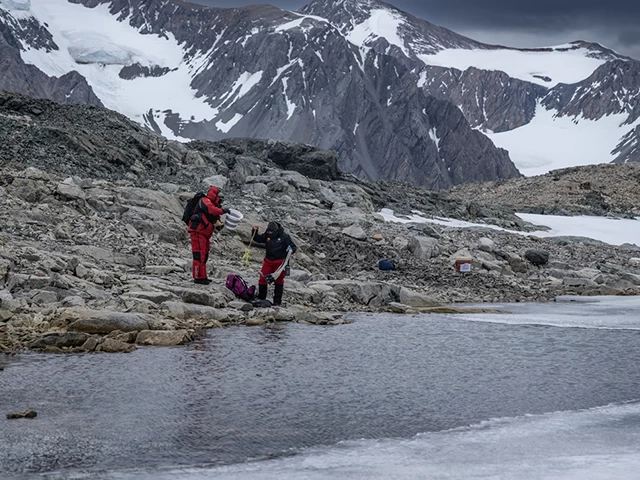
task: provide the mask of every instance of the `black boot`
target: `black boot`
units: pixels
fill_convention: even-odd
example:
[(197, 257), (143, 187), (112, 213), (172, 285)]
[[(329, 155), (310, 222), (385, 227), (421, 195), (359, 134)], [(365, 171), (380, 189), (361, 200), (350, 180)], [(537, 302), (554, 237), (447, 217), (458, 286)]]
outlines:
[(207, 278), (203, 278), (205, 279), (195, 279), (194, 282), (195, 284), (208, 285), (212, 283), (212, 280)]
[(263, 300), (265, 300), (266, 299), (268, 286), (266, 285), (259, 284), (258, 297), (258, 299)]
[(284, 285), (275, 285), (274, 289), (273, 306), (277, 306), (281, 305), (282, 301), (282, 297), (284, 288)]

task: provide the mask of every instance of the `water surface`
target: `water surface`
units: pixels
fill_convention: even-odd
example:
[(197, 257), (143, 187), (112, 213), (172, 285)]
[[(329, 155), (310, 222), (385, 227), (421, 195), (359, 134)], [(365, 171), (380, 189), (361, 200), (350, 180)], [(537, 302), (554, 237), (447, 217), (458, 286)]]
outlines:
[[(513, 315), (355, 315), (350, 326), (322, 327), (292, 324), (211, 330), (205, 339), (185, 347), (141, 349), (131, 354), (58, 356), (31, 354), (12, 359), (0, 374), (0, 472), (8, 478), (41, 474), (54, 478), (87, 475), (157, 478), (166, 471), (167, 478), (246, 477), (290, 474), (293, 479), (309, 473), (302, 462), (319, 461), (334, 474), (349, 478), (347, 472), (358, 472), (366, 479), (370, 463), (352, 461), (379, 455), (391, 466), (413, 465), (418, 470), (408, 469), (403, 478), (418, 478), (437, 463), (459, 472), (461, 458), (475, 463), (489, 453), (449, 450), (464, 440), (479, 446), (474, 433), (478, 425), (492, 425), (488, 431), (499, 431), (505, 424), (491, 424), (493, 418), (512, 418), (524, 438), (531, 427), (530, 415), (542, 415), (541, 423), (562, 425), (580, 414), (593, 421), (603, 405), (623, 405), (640, 397), (640, 303), (633, 298), (586, 304), (507, 305)], [(623, 442), (640, 448), (640, 425), (637, 412), (624, 412), (606, 429), (632, 436)], [(38, 410), (37, 420), (6, 421), (4, 413), (26, 408)], [(517, 458), (515, 442), (494, 440), (512, 454), (510, 462)], [(546, 429), (539, 446), (549, 448), (553, 435)], [(551, 412), (574, 412), (558, 421)], [(603, 438), (602, 451), (615, 444)], [(567, 443), (587, 434), (567, 435)], [(329, 473), (318, 466), (320, 476)]]

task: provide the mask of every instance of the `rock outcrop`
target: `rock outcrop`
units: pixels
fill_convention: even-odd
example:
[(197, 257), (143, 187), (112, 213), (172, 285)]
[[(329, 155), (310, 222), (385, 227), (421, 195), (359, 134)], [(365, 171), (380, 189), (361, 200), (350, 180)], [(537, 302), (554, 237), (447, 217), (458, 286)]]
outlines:
[(459, 188), (455, 188), (446, 193), (450, 199), (465, 202), (473, 202), (487, 209), (504, 206), (526, 213), (550, 214), (603, 215), (640, 216), (640, 168), (638, 164), (631, 163), (620, 165), (595, 165), (556, 170), (542, 176), (522, 178), (509, 181), (469, 184)]

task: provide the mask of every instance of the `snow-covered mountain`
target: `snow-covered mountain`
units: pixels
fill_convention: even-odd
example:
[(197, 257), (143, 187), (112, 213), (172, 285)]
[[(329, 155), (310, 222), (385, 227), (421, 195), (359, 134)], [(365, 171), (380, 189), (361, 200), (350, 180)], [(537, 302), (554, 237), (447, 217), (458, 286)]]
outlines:
[(0, 87), (65, 103), (101, 103), (173, 139), (216, 139), (241, 136), (293, 140), (339, 151), (342, 169), (372, 179), (402, 179), (441, 189), (462, 182), (512, 177), (519, 174), (506, 152), (493, 144), (505, 147), (525, 174), (573, 164), (640, 160), (638, 118), (638, 63), (596, 44), (580, 42), (553, 48), (521, 50), (483, 44), (417, 18), (377, 0), (315, 0), (296, 13), (265, 6), (226, 9), (208, 8), (175, 0), (0, 0)]
[(482, 44), (412, 16), (378, 0), (315, 0), (301, 10), (306, 13), (325, 17), (366, 55), (373, 51), (402, 58), (418, 77), (418, 84), (430, 95), (452, 102), (460, 108), (471, 125), (487, 133), (495, 144), (508, 150), (512, 159), (524, 174), (537, 174), (561, 167), (593, 163), (640, 161), (640, 138), (636, 128), (640, 123), (640, 62), (620, 55), (598, 44), (579, 41), (559, 46), (534, 49), (518, 49)]
[[(106, 107), (117, 110), (171, 138), (214, 140), (231, 136), (286, 139), (338, 150), (343, 170), (374, 179), (400, 179), (440, 188), (468, 181), (513, 177), (519, 174), (505, 151), (495, 147), (485, 135), (472, 129), (459, 110), (450, 102), (429, 97), (418, 86), (411, 71), (397, 58), (388, 55), (379, 63), (365, 62), (358, 49), (325, 19), (264, 6), (229, 9), (206, 8), (178, 1), (160, 0), (10, 0), (2, 0), (2, 34), (18, 68), (36, 67), (50, 78), (62, 78), (76, 71)], [(56, 96), (75, 101), (74, 90), (64, 89)]]

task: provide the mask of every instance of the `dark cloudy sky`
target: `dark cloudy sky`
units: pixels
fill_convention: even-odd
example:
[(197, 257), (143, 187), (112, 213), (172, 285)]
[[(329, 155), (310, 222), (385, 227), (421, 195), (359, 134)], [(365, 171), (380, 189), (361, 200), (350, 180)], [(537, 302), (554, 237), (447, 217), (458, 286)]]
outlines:
[[(575, 40), (596, 41), (621, 53), (640, 59), (640, 0), (391, 0), (387, 2), (424, 19), (481, 41), (517, 47), (536, 47), (560, 44)], [(190, 0), (196, 3), (222, 7), (230, 7), (250, 4), (269, 3), (285, 9), (294, 10), (304, 5), (307, 1), (289, 0), (254, 1), (238, 0)]]

